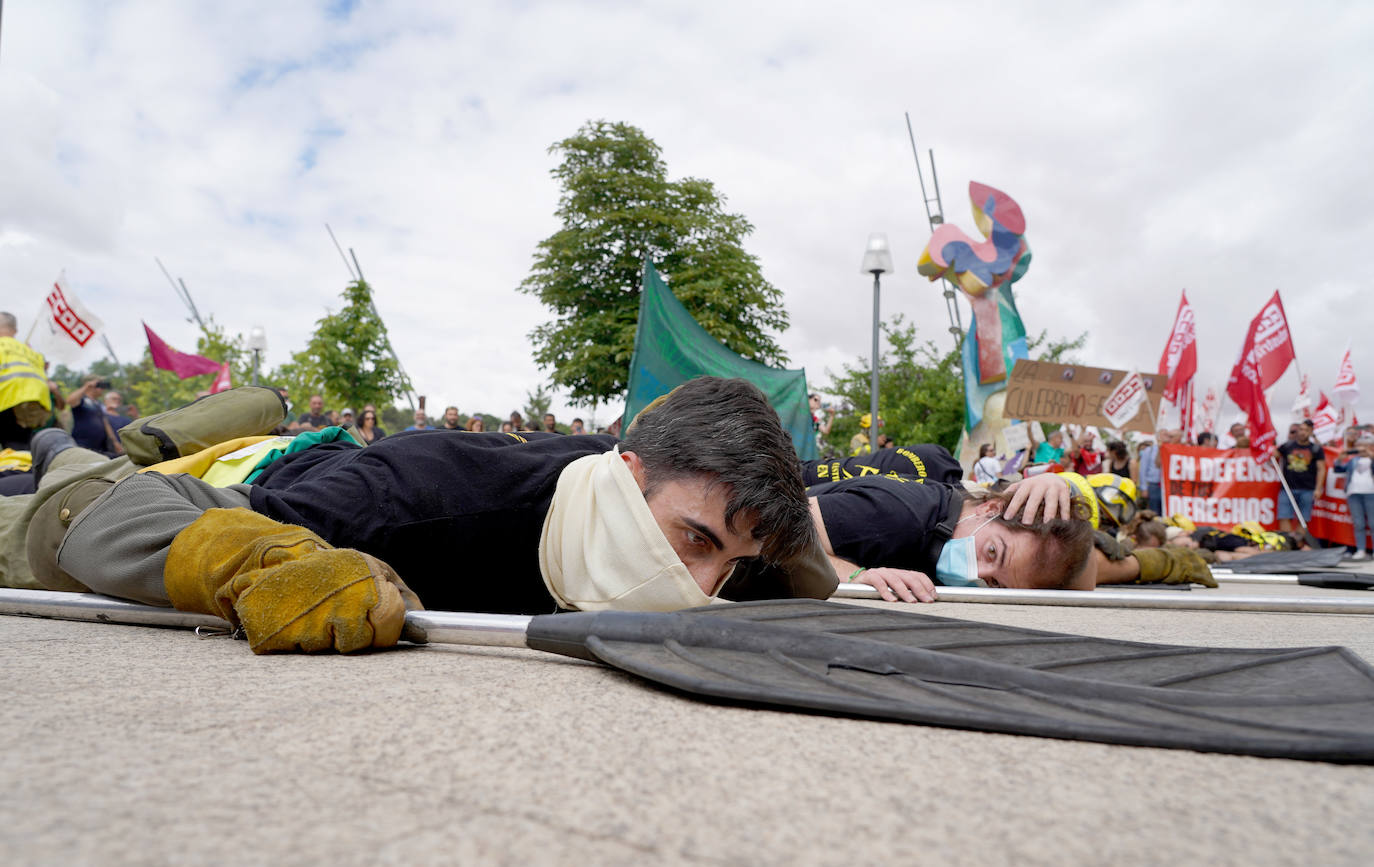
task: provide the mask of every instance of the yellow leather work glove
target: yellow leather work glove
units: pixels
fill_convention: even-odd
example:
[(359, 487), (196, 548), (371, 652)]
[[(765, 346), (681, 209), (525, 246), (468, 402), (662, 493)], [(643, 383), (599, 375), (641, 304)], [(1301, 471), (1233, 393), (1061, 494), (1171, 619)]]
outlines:
[(1144, 548), (1135, 550), (1130, 554), (1139, 562), (1140, 573), (1135, 583), (1163, 583), (1172, 584), (1195, 583), (1214, 588), (1218, 586), (1207, 564), (1197, 552), (1189, 548)]
[(394, 645), (399, 637), (407, 607), (420, 608), (419, 600), (384, 562), (358, 551), (332, 548), (317, 535), (299, 526), (282, 524), (246, 509), (210, 509), (175, 537), (169, 552), (163, 580), (174, 608), (221, 616), (243, 627), (254, 653), (301, 650), (309, 652), (333, 649), (343, 652)]

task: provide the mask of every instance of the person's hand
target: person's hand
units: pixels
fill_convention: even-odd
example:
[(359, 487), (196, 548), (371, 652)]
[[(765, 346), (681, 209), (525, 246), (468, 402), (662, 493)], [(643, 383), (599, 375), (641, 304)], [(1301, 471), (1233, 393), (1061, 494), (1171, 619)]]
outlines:
[(1043, 505), (1044, 511), (1043, 520), (1049, 520), (1057, 517), (1067, 519), (1071, 517), (1071, 487), (1057, 475), (1046, 473), (1013, 483), (1006, 491), (1013, 494), (1002, 515), (1006, 520), (1014, 520), (1019, 512), (1022, 516), (1022, 524), (1035, 524), (1037, 510)]
[(924, 602), (936, 602), (935, 588), (931, 579), (922, 572), (888, 567), (869, 568), (853, 578), (853, 582), (866, 584), (876, 588), (884, 601)]

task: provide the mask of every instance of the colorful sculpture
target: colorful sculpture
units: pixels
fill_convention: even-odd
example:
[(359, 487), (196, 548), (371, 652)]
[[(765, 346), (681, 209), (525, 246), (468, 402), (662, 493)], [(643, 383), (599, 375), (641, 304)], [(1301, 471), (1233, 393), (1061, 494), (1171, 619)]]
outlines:
[(1024, 237), (1026, 222), (1019, 205), (1005, 193), (984, 184), (970, 181), (969, 192), (976, 225), (986, 240), (976, 242), (955, 225), (945, 224), (936, 229), (918, 260), (918, 272), (931, 280), (948, 279), (966, 294), (974, 314), (975, 330), (971, 336), (976, 340), (980, 385), (1001, 382), (1008, 379), (997, 290), (1021, 278), (1029, 266), (1032, 254)]

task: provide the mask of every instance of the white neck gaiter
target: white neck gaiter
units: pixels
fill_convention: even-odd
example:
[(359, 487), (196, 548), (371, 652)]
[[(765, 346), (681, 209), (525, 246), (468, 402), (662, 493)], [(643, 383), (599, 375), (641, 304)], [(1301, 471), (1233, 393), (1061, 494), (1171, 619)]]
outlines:
[(712, 598), (703, 593), (660, 530), (639, 487), (617, 447), (609, 452), (582, 457), (568, 465), (559, 476), (552, 504), (544, 522), (539, 550), (540, 569), (545, 585), (562, 607), (583, 610), (670, 611), (711, 604)]

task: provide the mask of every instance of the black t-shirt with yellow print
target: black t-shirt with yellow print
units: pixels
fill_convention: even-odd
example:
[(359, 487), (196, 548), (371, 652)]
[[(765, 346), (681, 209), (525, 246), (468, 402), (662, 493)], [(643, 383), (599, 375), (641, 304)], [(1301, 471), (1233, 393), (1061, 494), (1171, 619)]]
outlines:
[(868, 475), (810, 487), (807, 493), (817, 499), (827, 535), (836, 556), (863, 567), (890, 567), (920, 571), (933, 577), (940, 552), (952, 534), (964, 500), (961, 489), (942, 483), (921, 483), (915, 480), (881, 475)]
[(963, 477), (963, 469), (946, 448), (931, 444), (920, 444), (889, 449), (839, 460), (811, 460), (802, 462), (803, 481), (807, 486), (875, 475), (957, 484)]

